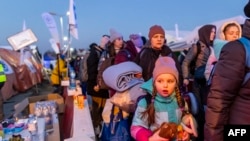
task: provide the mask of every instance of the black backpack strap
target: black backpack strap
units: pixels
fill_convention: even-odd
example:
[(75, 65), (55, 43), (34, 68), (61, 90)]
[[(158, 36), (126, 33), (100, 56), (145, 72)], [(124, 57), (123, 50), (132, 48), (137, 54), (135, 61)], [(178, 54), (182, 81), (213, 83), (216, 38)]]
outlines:
[(147, 104), (147, 105), (151, 104), (152, 95), (148, 93), (145, 94), (147, 95), (142, 95), (137, 98), (137, 103), (136, 108), (140, 100), (145, 99)]
[(197, 59), (199, 54), (200, 54), (201, 50), (201, 46), (199, 41), (196, 43), (197, 51), (195, 58), (194, 57), (195, 63)]

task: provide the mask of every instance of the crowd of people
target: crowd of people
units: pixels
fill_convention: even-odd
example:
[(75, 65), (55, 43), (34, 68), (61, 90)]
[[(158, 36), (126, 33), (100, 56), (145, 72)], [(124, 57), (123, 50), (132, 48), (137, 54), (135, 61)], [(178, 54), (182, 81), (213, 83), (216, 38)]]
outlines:
[[(117, 90), (110, 87), (106, 89), (102, 87), (102, 74), (99, 74), (103, 64), (109, 60), (111, 66), (129, 61), (134, 63), (141, 67), (141, 74), (137, 74), (135, 78), (140, 78), (144, 81), (140, 88), (146, 91), (149, 98), (143, 98), (139, 100), (136, 109), (133, 113), (129, 113), (125, 118), (130, 118), (129, 127), (129, 132), (130, 140), (147, 141), (155, 141), (157, 140), (166, 141), (171, 139), (162, 137), (159, 129), (163, 123), (174, 123), (183, 127), (182, 137), (177, 140), (189, 141), (187, 140), (208, 141), (223, 141), (224, 124), (249, 124), (250, 114), (248, 108), (250, 108), (249, 100), (250, 86), (250, 80), (242, 85), (246, 75), (249, 70), (246, 58), (248, 53), (238, 39), (242, 37), (250, 39), (250, 23), (247, 18), (245, 22), (242, 26), (235, 21), (230, 21), (219, 27), (215, 25), (207, 24), (199, 28), (198, 33), (199, 40), (186, 50), (186, 56), (182, 59), (178, 59), (177, 54), (170, 49), (166, 44), (165, 31), (160, 25), (154, 25), (149, 28), (148, 38), (133, 33), (129, 36), (129, 40), (124, 41), (123, 35), (114, 29), (110, 29), (109, 35), (103, 35), (99, 44), (93, 42), (90, 46), (89, 53), (86, 59), (87, 73), (87, 79), (81, 82), (83, 93), (91, 98), (91, 114), (95, 131), (97, 138), (102, 136), (101, 130), (103, 127), (103, 118), (102, 113), (108, 99), (115, 95)], [(196, 101), (196, 105), (190, 106), (197, 106), (198, 110), (195, 114), (189, 111), (190, 107), (181, 90), (186, 86), (194, 94)], [(84, 56), (78, 56), (73, 64), (77, 74), (77, 78), (81, 77), (81, 60)], [(250, 1), (244, 8), (245, 15), (250, 18)], [(119, 114), (120, 108), (114, 105), (113, 109), (114, 115)], [(60, 77), (56, 79), (51, 78), (54, 85), (58, 86)], [(62, 62), (59, 66), (61, 71), (65, 72), (65, 66)], [(56, 69), (51, 73), (56, 75), (59, 73)], [(192, 72), (191, 64), (194, 64), (194, 72)], [(60, 62), (63, 58), (62, 56), (58, 56)], [(111, 78), (113, 74), (108, 74)], [(189, 122), (183, 122), (184, 119)]]

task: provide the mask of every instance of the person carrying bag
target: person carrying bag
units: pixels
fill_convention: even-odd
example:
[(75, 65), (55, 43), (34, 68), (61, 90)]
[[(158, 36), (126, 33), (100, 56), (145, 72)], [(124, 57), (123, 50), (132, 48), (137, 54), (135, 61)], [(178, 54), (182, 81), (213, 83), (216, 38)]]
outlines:
[(130, 123), (132, 122), (128, 121), (131, 119), (129, 117), (125, 118), (123, 118), (123, 114), (121, 109), (119, 109), (119, 113), (115, 115), (114, 114), (114, 108), (115, 106), (113, 104), (110, 116), (110, 122), (108, 123), (102, 123), (104, 124), (101, 132), (101, 141), (132, 141), (132, 138), (130, 134)]

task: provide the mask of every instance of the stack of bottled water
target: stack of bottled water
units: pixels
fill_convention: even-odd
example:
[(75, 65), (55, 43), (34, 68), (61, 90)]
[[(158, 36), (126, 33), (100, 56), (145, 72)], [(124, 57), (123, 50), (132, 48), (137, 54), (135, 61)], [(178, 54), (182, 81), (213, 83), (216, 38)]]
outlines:
[(33, 141), (37, 140), (38, 136), (37, 137), (38, 133), (37, 135), (38, 131), (38, 125), (36, 116), (35, 116), (32, 114), (30, 114), (28, 120), (28, 129), (31, 135), (31, 141)]
[(69, 69), (70, 81), (69, 88), (72, 89), (76, 89), (76, 79), (75, 81), (76, 74), (73, 68), (71, 66)]

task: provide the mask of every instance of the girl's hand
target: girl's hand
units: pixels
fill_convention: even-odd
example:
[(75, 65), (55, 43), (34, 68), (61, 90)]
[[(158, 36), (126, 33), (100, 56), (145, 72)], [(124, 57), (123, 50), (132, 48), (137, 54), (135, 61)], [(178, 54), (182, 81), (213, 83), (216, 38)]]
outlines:
[(188, 87), (189, 81), (188, 79), (184, 79), (183, 82), (183, 83), (186, 87), (187, 85)]
[(183, 116), (181, 125), (182, 125), (183, 128), (185, 132), (190, 133), (188, 134), (192, 134), (196, 137), (198, 136), (197, 129), (197, 124), (195, 119), (194, 118), (191, 114), (186, 114), (188, 115)]
[(151, 137), (149, 137), (148, 141), (169, 141), (169, 139), (166, 139), (159, 136), (160, 129), (159, 131), (158, 129), (158, 131), (154, 133)]
[(94, 90), (97, 92), (100, 90), (99, 85), (95, 85), (97, 86), (94, 86)]

